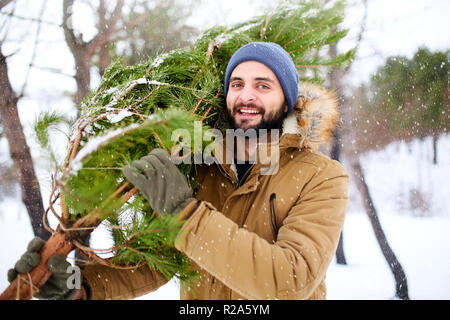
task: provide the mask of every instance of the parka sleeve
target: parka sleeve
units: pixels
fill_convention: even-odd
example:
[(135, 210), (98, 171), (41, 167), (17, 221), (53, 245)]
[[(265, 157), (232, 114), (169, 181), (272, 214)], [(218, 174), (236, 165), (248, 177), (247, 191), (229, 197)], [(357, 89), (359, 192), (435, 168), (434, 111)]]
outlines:
[(152, 269), (146, 264), (134, 270), (115, 269), (99, 264), (89, 264), (82, 266), (81, 273), (84, 281), (89, 285), (91, 293), (90, 299), (95, 300), (108, 300), (112, 299), (116, 300), (131, 299), (156, 290), (168, 281), (164, 275)]
[(340, 164), (334, 161), (328, 166), (318, 171), (303, 188), (298, 199), (287, 215), (279, 229), (276, 243), (270, 243), (256, 234), (242, 228), (225, 216), (206, 201), (202, 201), (190, 218), (186, 221), (176, 239), (175, 244), (176, 248), (184, 253), (200, 267), (218, 279), (228, 287), (247, 299), (307, 299), (325, 278), (326, 271), (335, 253), (343, 224), (348, 198), (348, 175)]

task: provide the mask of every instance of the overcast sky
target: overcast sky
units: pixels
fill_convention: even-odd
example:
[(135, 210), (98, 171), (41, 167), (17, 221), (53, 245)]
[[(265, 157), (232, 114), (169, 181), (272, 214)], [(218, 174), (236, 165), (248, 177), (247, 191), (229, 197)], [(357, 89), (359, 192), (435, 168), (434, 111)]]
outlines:
[[(432, 50), (445, 50), (450, 48), (450, 0), (369, 0), (367, 25), (360, 51), (358, 55), (359, 59), (354, 65), (352, 77), (354, 83), (366, 80), (369, 74), (375, 71), (387, 56), (394, 55), (405, 55), (410, 56), (421, 46), (426, 46)], [(216, 24), (228, 24), (240, 22), (256, 14), (264, 13), (273, 6), (274, 1), (260, 0), (235, 0), (213, 1), (203, 0), (204, 8), (196, 13), (195, 21), (197, 25), (212, 26)], [(346, 49), (351, 48), (358, 33), (363, 15), (362, 0), (347, 0), (348, 6), (344, 27), (350, 29)]]
[[(33, 68), (30, 73), (25, 97), (19, 101), (19, 109), (25, 122), (33, 122), (35, 115), (29, 110), (61, 110), (73, 113), (73, 105), (66, 94), (75, 91), (75, 81), (69, 76), (74, 74), (74, 66), (73, 59), (64, 42), (63, 34), (59, 25), (61, 21), (61, 0), (47, 0), (43, 17), (42, 19), (51, 23), (41, 25), (38, 45), (35, 52), (33, 50), (37, 32), (37, 24), (16, 19), (4, 27), (5, 16), (0, 16), (0, 39), (4, 37), (3, 30), (8, 30), (7, 40), (3, 45), (4, 54), (15, 54), (8, 59), (10, 78), (16, 91), (20, 92), (27, 74), (27, 67), (34, 52), (36, 57), (34, 63), (39, 66), (59, 70), (61, 74)], [(445, 50), (450, 48), (449, 32), (450, 28), (450, 0), (369, 0), (369, 12), (366, 30), (357, 59), (353, 65), (351, 77), (348, 81), (355, 84), (366, 80), (389, 55), (405, 55), (410, 56), (421, 46), (426, 46), (433, 50)], [(191, 22), (201, 28), (235, 23), (247, 20), (255, 15), (265, 13), (276, 2), (265, 0), (199, 0), (202, 6), (195, 11)], [(342, 50), (352, 47), (359, 29), (363, 14), (360, 0), (348, 0), (349, 7), (344, 26), (349, 29), (348, 40), (343, 43)], [(42, 8), (43, 0), (16, 0), (17, 4), (16, 14), (37, 18)], [(89, 38), (89, 30), (93, 28), (89, 14), (83, 12), (75, 17), (74, 26), (83, 26), (82, 31)], [(94, 77), (93, 84), (99, 80)]]
[[(420, 46), (426, 46), (433, 50), (444, 50), (450, 48), (450, 0), (369, 0), (369, 12), (366, 30), (359, 55), (360, 60), (356, 64), (359, 76), (356, 78), (361, 81), (380, 64), (385, 57), (398, 54), (411, 55)], [(220, 24), (229, 24), (243, 21), (257, 14), (265, 13), (276, 1), (260, 0), (199, 0), (201, 5), (195, 11), (191, 22), (200, 28), (205, 28)], [(73, 61), (64, 43), (62, 33), (57, 26), (41, 25), (40, 39), (44, 39), (37, 49), (36, 55), (41, 66), (49, 66), (69, 74), (73, 74)], [(32, 54), (32, 50), (36, 32), (36, 24), (17, 21), (8, 29), (8, 38), (21, 40), (17, 42), (5, 45), (4, 51), (17, 52), (9, 61), (12, 69), (27, 66)], [(344, 26), (350, 30), (347, 43), (349, 47), (353, 45), (355, 36), (358, 32), (362, 17), (362, 11), (361, 0), (348, 0), (349, 7)], [(16, 12), (23, 16), (38, 17), (42, 6), (42, 0), (29, 1), (21, 0), (16, 0), (19, 6)], [(44, 16), (44, 20), (60, 24), (61, 0), (47, 0)], [(90, 37), (89, 30), (93, 28), (88, 14), (77, 15), (74, 21), (74, 26), (83, 26), (82, 30), (86, 37)], [(25, 75), (22, 71), (11, 75), (15, 87), (20, 86)]]
[[(390, 55), (405, 55), (411, 57), (419, 46), (425, 46), (433, 50), (445, 50), (450, 49), (450, 37), (449, 33), (450, 27), (450, 0), (369, 0), (367, 28), (365, 32), (361, 49), (358, 55), (359, 59), (353, 67), (353, 76), (360, 81), (365, 81), (370, 73), (374, 72), (377, 67)], [(358, 32), (358, 22), (361, 18), (356, 9), (350, 10), (346, 20), (345, 26), (351, 30), (351, 34)]]

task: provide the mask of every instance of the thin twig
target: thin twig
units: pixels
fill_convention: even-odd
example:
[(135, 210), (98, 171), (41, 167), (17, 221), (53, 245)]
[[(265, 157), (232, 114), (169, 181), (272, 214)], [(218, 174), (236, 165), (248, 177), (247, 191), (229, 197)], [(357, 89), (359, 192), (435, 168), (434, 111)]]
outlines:
[(313, 32), (317, 31), (321, 29), (323, 29), (323, 27), (319, 27), (321, 28), (316, 28), (310, 29), (306, 32), (292, 39), (283, 45), (283, 49), (284, 48), (286, 49), (288, 45), (296, 41)]
[(165, 151), (169, 152), (169, 151), (159, 136), (154, 129), (151, 129), (152, 132), (157, 139), (160, 144), (164, 149)]
[(326, 42), (321, 42), (319, 43), (313, 43), (309, 45), (301, 47), (301, 48), (294, 50), (293, 50), (289, 52), (292, 56), (293, 53), (305, 51), (305, 50), (316, 47), (321, 47), (326, 44), (324, 43)]
[[(64, 231), (65, 223), (62, 218), (58, 215), (53, 206), (53, 202), (51, 200), (49, 206), (49, 207), (51, 211), (58, 220), (59, 222), (59, 224)], [(57, 184), (56, 181), (51, 191), (50, 198), (51, 199), (52, 199), (57, 187)], [(62, 208), (63, 212), (63, 217), (64, 215), (64, 208)], [(45, 216), (43, 217), (46, 217), (46, 213)]]
[[(361, 26), (357, 39), (355, 48), (356, 48), (355, 52), (355, 56), (359, 48), (362, 41), (363, 35), (365, 32), (367, 24), (368, 10), (368, 0), (363, 0), (364, 10), (364, 15), (362, 21)], [(348, 73), (350, 69), (353, 64), (349, 64), (344, 70), (344, 73)]]
[(137, 265), (129, 266), (122, 266), (113, 264), (108, 261), (108, 260), (100, 258), (94, 251), (92, 248), (85, 246), (78, 242), (78, 241), (74, 240), (73, 242), (76, 247), (84, 252), (90, 258), (101, 264), (114, 269), (127, 270), (131, 270), (136, 269), (145, 264), (146, 263), (141, 263)]
[(32, 63), (31, 62), (29, 66), (40, 70), (46, 71), (57, 74), (62, 75), (69, 78), (73, 78), (76, 76), (71, 74), (66, 73), (59, 69), (51, 67), (45, 66), (39, 66)]
[[(89, 228), (95, 226), (96, 226), (101, 222), (96, 218), (92, 216), (95, 216), (98, 212), (98, 210), (93, 210), (93, 211), (89, 213), (82, 218), (76, 221), (73, 226), (71, 226), (72, 231), (77, 229), (75, 228), (81, 228), (85, 227)], [(126, 202), (140, 190), (136, 187), (135, 187), (129, 191), (123, 196), (120, 199), (121, 202), (124, 203)], [(110, 200), (110, 196), (109, 198), (104, 201), (106, 201)], [(118, 195), (118, 193), (116, 190), (115, 194)], [(123, 189), (125, 189), (124, 185), (122, 185)]]
[(266, 18), (265, 24), (261, 31), (261, 41), (263, 41), (265, 36), (265, 33), (267, 29), (267, 27), (272, 16), (270, 15), (272, 14), (268, 14)]
[(39, 18), (28, 17), (17, 15), (13, 13), (0, 12), (0, 15), (11, 17), (16, 19), (21, 20), (35, 22), (44, 24), (57, 27), (61, 27), (61, 24), (49, 21), (46, 21)]
[(192, 114), (194, 114), (197, 110), (201, 103), (204, 101), (204, 97), (201, 97), (196, 105), (192, 111)]
[(213, 106), (211, 104), (207, 110), (200, 120), (202, 123), (203, 121), (207, 116), (211, 110)]
[(48, 212), (50, 209), (60, 196), (59, 192), (58, 195), (52, 200), (53, 195), (54, 193), (53, 188), (56, 189), (55, 185), (52, 189), (52, 192), (50, 196), (50, 204), (48, 208), (45, 211), (42, 219), (44, 228), (51, 233), (55, 232), (48, 224), (47, 218), (48, 214)]
[(334, 63), (332, 64), (328, 64), (324, 65), (326, 64), (320, 65), (321, 64), (311, 65), (296, 65), (297, 68), (317, 68), (326, 67), (330, 67), (338, 65), (338, 63)]
[[(38, 47), (39, 41), (39, 37), (41, 29), (41, 22), (38, 22), (34, 43), (32, 51), (32, 54), (30, 62), (26, 72), (25, 79), (19, 94), (19, 97), (23, 97), (24, 95), (25, 90), (26, 86), (27, 86), (31, 68), (33, 64), (36, 57), (37, 45)], [(39, 16), (39, 20), (41, 20), (46, 8), (47, 0), (44, 0), (42, 4), (41, 10)]]
[(296, 17), (294, 14), (289, 21), (285, 23), (285, 24), (280, 30), (275, 37), (274, 39), (275, 43), (276, 41), (281, 34), (287, 26), (288, 26), (293, 22)]

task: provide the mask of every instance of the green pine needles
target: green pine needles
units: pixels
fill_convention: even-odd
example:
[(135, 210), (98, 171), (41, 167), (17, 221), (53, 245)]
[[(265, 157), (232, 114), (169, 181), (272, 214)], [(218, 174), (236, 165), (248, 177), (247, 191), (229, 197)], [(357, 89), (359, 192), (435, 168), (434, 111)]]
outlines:
[[(215, 27), (205, 32), (191, 48), (179, 49), (152, 58), (141, 64), (124, 66), (116, 60), (106, 71), (99, 86), (81, 104), (79, 118), (73, 126), (66, 159), (59, 169), (51, 197), (50, 211), (60, 216), (60, 223), (70, 230), (92, 229), (102, 222), (110, 227), (115, 246), (109, 250), (114, 256), (106, 262), (112, 267), (137, 266), (145, 262), (169, 278), (176, 276), (183, 281), (191, 279), (194, 274), (186, 257), (174, 248), (173, 243), (182, 223), (177, 220), (177, 214), (157, 216), (138, 190), (125, 180), (121, 170), (123, 166), (146, 155), (155, 148), (161, 148), (177, 154), (181, 142), (195, 150), (194, 139), (182, 141), (176, 131), (180, 129), (187, 130), (193, 138), (198, 129), (202, 136), (208, 128), (225, 129), (225, 99), (223, 92), (223, 81), (228, 60), (238, 48), (252, 41), (269, 41), (278, 43), (292, 55), (302, 80), (321, 82), (328, 67), (342, 65), (352, 58), (353, 50), (331, 59), (326, 56), (325, 46), (338, 42), (347, 32), (338, 28), (343, 19), (344, 3), (338, 0), (335, 5), (323, 8), (320, 1), (304, 1), (297, 5), (284, 6), (271, 13), (231, 27)], [(178, 166), (194, 189), (196, 184), (195, 177), (196, 166), (193, 153), (184, 154), (180, 151), (180, 159), (191, 158), (191, 162), (185, 161)], [(41, 125), (37, 124), (44, 146), (49, 144), (44, 129), (50, 126), (49, 117), (43, 117)], [(80, 250), (95, 260), (101, 259), (93, 251), (77, 242)], [(53, 207), (59, 198), (60, 211)], [(204, 148), (208, 143), (202, 142), (199, 148)]]

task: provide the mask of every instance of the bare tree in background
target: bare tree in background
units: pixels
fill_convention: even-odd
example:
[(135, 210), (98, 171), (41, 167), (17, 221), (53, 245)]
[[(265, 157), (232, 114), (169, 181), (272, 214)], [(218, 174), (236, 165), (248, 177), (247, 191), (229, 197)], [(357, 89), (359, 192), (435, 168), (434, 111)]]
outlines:
[[(91, 74), (91, 69), (94, 64), (98, 67), (101, 76), (104, 72), (107, 66), (111, 63), (111, 59), (119, 55), (129, 64), (134, 64), (158, 53), (187, 45), (194, 31), (192, 27), (186, 26), (183, 22), (190, 13), (192, 1), (187, 4), (174, 0), (160, 0), (151, 2), (145, 1), (135, 1), (127, 3), (123, 0), (116, 0), (114, 8), (109, 8), (105, 0), (100, 0), (98, 6), (94, 8), (97, 22), (96, 27), (97, 32), (91, 40), (84, 42), (82, 34), (76, 34), (75, 27), (72, 23), (73, 8), (76, 2), (75, 0), (63, 0), (63, 21), (62, 25), (66, 42), (74, 58), (75, 64), (75, 78), (77, 86), (74, 102), (78, 104), (86, 97), (90, 90)], [(122, 44), (122, 49), (117, 48), (118, 43)]]
[(157, 55), (171, 50), (185, 47), (191, 44), (194, 37), (198, 32), (195, 28), (186, 24), (186, 18), (191, 16), (193, 10), (198, 3), (197, 0), (184, 1), (176, 0), (159, 0), (151, 2), (145, 1), (136, 1), (129, 8), (129, 13), (124, 15), (122, 28), (112, 39), (116, 41), (117, 45), (115, 51), (123, 60), (125, 64), (134, 64), (139, 63)]
[[(17, 107), (20, 96), (17, 96), (12, 87), (8, 74), (7, 57), (3, 55), (2, 48), (2, 42), (0, 42), (0, 115), (3, 132), (8, 142), (10, 154), (13, 161), (17, 179), (21, 189), (22, 201), (27, 209), (34, 235), (46, 239), (50, 238), (50, 234), (43, 226), (42, 220), (44, 212), (44, 209), (39, 182), (36, 176), (30, 151), (24, 134)], [(11, 0), (0, 1), (0, 10), (13, 1)]]
[(98, 50), (106, 45), (111, 34), (115, 32), (118, 21), (121, 16), (121, 12), (124, 4), (124, 0), (118, 0), (114, 9), (109, 18), (106, 18), (106, 11), (105, 0), (100, 0), (98, 12), (102, 15), (102, 26), (98, 30), (97, 34), (88, 42), (84, 41), (82, 35), (76, 35), (73, 28), (72, 19), (74, 0), (63, 0), (63, 21), (62, 25), (66, 42), (75, 60), (75, 78), (77, 86), (77, 91), (75, 95), (75, 103), (78, 104), (86, 97), (90, 89), (92, 59), (94, 55)]
[(8, 75), (8, 71), (6, 59), (1, 50), (1, 43), (0, 45), (0, 90), (1, 94), (0, 101), (0, 110), (1, 122), (5, 136), (8, 142), (10, 153), (13, 160), (20, 186), (21, 186), (22, 200), (26, 208), (30, 218), (34, 234), (44, 239), (49, 239), (50, 233), (42, 226), (42, 219), (44, 212), (44, 208), (38, 180), (36, 176), (31, 155), (18, 114), (17, 103), (19, 99), (16, 95), (11, 85)]
[[(353, 115), (352, 111), (354, 107), (351, 103), (351, 99), (345, 96), (343, 80), (350, 70), (351, 64), (344, 69), (333, 69), (329, 76), (330, 86), (337, 91), (339, 98), (341, 121), (346, 125), (334, 131), (334, 142), (332, 152), (332, 157), (338, 160), (341, 156), (341, 145), (345, 157), (348, 161), (357, 187), (363, 200), (365, 209), (370, 221), (380, 248), (394, 276), (396, 287), (396, 296), (401, 299), (405, 300), (409, 300), (407, 281), (406, 275), (401, 265), (389, 244), (380, 222), (376, 208), (370, 193), (369, 187), (365, 180), (363, 169), (360, 162), (359, 153), (354, 143), (356, 133), (351, 124)], [(364, 14), (363, 21), (360, 32), (357, 39), (357, 48), (358, 48), (364, 33), (368, 10), (368, 0), (363, 0)], [(343, 246), (343, 239), (342, 233), (337, 252), (337, 261), (342, 264), (346, 264)], [(335, 45), (330, 47), (329, 53), (331, 57), (337, 56), (337, 47)]]

